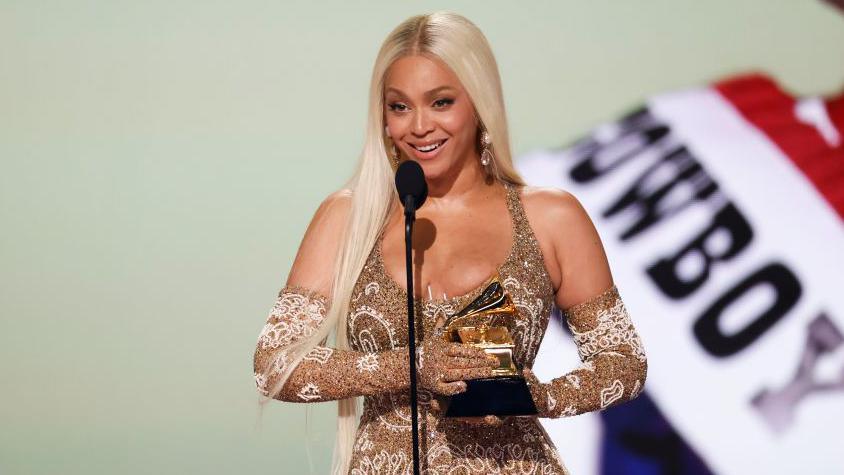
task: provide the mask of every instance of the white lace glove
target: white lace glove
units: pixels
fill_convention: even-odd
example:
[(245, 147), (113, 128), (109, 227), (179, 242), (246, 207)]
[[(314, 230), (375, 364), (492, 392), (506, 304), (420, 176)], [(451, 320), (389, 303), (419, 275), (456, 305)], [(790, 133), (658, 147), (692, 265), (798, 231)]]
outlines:
[(320, 345), (313, 348), (292, 370), (288, 379), (281, 388), (276, 388), (282, 371), (290, 364), (289, 345), (313, 334), (325, 318), (328, 300), (324, 295), (302, 287), (286, 286), (279, 293), (276, 301), (259, 336), (253, 360), (255, 381), (260, 393), (278, 400), (297, 402), (317, 402), (390, 392), (406, 391), (409, 387), (409, 364), (407, 347), (377, 352), (366, 352), (337, 349)]
[(553, 418), (570, 416), (606, 408), (633, 399), (642, 392), (647, 373), (647, 361), (641, 340), (627, 312), (616, 286), (612, 286), (596, 296), (564, 311), (568, 326), (572, 331), (582, 364), (572, 371), (547, 383), (540, 382), (529, 368), (523, 371), (540, 417)]
[(498, 364), (498, 360), (479, 349), (459, 343), (446, 342), (442, 336), (443, 321), (439, 321), (430, 337), (423, 340), (417, 349), (417, 367), (418, 383), (420, 387), (438, 395), (449, 396), (466, 391), (465, 380), (483, 378), (492, 376), (492, 371)]

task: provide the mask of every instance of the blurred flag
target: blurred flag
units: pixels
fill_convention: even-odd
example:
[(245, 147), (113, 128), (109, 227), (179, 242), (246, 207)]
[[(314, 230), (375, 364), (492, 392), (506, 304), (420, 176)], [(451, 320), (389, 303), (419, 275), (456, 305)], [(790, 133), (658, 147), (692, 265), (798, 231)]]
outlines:
[[(763, 73), (753, 73), (725, 79), (710, 86), (659, 94), (618, 120), (598, 126), (587, 136), (564, 148), (531, 152), (516, 163), (529, 184), (562, 188), (573, 193), (589, 212), (604, 242), (615, 280), (641, 335), (650, 361), (645, 393), (633, 402), (599, 413), (543, 422), (573, 473), (690, 474), (737, 474), (844, 473), (844, 457), (838, 452), (844, 423), (844, 281), (838, 274), (844, 269), (844, 96), (794, 98)], [(574, 346), (557, 319), (542, 344), (535, 369), (544, 380), (559, 376), (576, 362)]]

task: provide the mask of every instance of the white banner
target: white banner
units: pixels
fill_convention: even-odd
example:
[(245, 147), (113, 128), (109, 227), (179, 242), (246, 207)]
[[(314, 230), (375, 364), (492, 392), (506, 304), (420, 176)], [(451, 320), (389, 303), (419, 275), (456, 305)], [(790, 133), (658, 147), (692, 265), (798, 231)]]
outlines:
[[(844, 223), (838, 209), (844, 196), (844, 152), (841, 136), (819, 98), (792, 100), (765, 76), (751, 75), (726, 80), (716, 85), (660, 95), (617, 122), (600, 125), (591, 135), (564, 149), (535, 151), (519, 158), (517, 165), (528, 184), (561, 188), (574, 194), (588, 211), (601, 236), (620, 292), (643, 339), (649, 363), (646, 391), (681, 436), (715, 474), (844, 473), (844, 456), (840, 455), (844, 410), (844, 289), (839, 273), (844, 269)], [(543, 421), (573, 473), (599, 473), (606, 464), (601, 455), (602, 427), (598, 413), (566, 419)], [(572, 339), (557, 326), (546, 335), (535, 366), (545, 381), (565, 373), (577, 362)]]

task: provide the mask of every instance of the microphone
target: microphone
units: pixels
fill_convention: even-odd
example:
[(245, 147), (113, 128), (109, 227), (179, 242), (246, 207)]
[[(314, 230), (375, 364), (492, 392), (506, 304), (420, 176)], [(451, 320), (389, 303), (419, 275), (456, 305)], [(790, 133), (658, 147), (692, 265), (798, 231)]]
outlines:
[(411, 215), (424, 204), (428, 193), (427, 185), (422, 168), (416, 161), (410, 160), (405, 160), (398, 168), (396, 172), (395, 179), (396, 188), (400, 199), (405, 208), (405, 215)]
[(396, 171), (395, 180), (396, 187), (399, 197), (404, 205), (405, 223), (405, 257), (407, 284), (408, 348), (408, 354), (410, 374), (410, 395), (413, 461), (413, 475), (420, 475), (419, 437), (418, 432), (418, 411), (417, 406), (418, 398), (416, 374), (416, 344), (414, 314), (413, 279), (412, 256), (412, 228), (415, 217), (415, 211), (423, 205), (427, 197), (428, 192), (423, 170), (417, 162), (408, 159), (400, 165)]

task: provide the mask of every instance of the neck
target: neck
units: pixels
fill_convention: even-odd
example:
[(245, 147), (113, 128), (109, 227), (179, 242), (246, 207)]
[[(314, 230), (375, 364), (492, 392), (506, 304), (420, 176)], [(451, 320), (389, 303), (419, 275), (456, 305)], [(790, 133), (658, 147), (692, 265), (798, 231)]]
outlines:
[(489, 193), (490, 188), (495, 188), (496, 182), (487, 180), (486, 172), (479, 163), (479, 158), (474, 154), (463, 161), (463, 166), (457, 167), (453, 173), (447, 173), (440, 177), (428, 179), (428, 207), (433, 208), (443, 205), (453, 204), (457, 202), (465, 202), (480, 194), (485, 195)]

